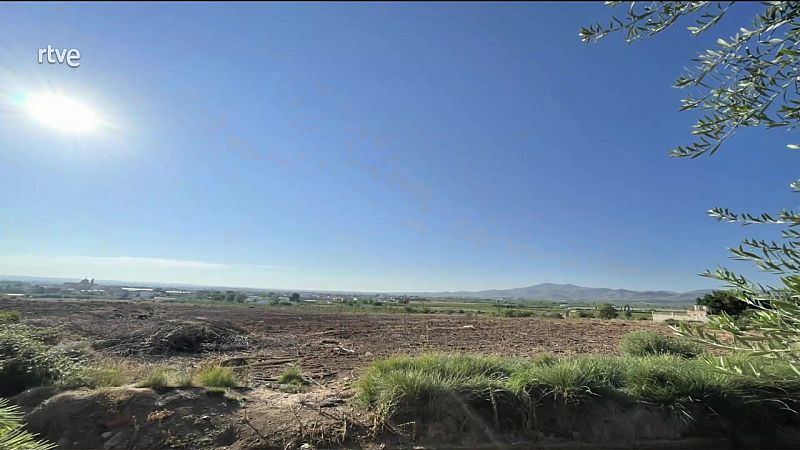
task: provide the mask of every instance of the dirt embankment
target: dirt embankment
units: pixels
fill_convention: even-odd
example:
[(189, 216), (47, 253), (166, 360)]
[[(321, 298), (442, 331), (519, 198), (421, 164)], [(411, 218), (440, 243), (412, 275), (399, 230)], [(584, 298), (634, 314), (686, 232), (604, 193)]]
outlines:
[(317, 389), (307, 393), (291, 394), (263, 389), (238, 389), (225, 394), (200, 388), (188, 388), (155, 390), (129, 387), (83, 390), (62, 392), (42, 402), (36, 389), (11, 399), (28, 411), (25, 418), (29, 430), (54, 443), (61, 449), (145, 449), (168, 448), (203, 449), (219, 448), (240, 449), (275, 448), (297, 448), (305, 444), (320, 448), (374, 447), (375, 433), (366, 416), (348, 404), (349, 400), (335, 395), (350, 395), (339, 390)]

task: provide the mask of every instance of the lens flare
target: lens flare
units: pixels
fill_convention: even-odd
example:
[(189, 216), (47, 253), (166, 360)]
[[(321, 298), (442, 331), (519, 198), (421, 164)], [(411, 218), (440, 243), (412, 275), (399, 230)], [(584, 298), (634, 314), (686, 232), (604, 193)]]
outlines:
[(26, 109), (35, 119), (44, 124), (63, 132), (74, 133), (82, 133), (94, 130), (100, 122), (96, 114), (87, 106), (75, 100), (56, 94), (47, 94), (45, 95), (32, 95), (25, 102)]

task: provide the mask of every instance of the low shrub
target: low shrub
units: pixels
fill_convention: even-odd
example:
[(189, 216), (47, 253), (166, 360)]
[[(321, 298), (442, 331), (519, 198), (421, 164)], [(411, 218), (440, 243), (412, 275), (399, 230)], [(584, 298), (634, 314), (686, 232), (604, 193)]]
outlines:
[(629, 333), (624, 336), (620, 346), (620, 349), (623, 355), (636, 357), (656, 355), (674, 355), (686, 358), (693, 358), (699, 355), (703, 352), (703, 348), (698, 344), (688, 340), (671, 336), (667, 336), (657, 332), (641, 330)]
[(14, 323), (19, 322), (21, 318), (21, 314), (17, 311), (0, 311), (0, 323)]
[(0, 392), (0, 396), (10, 396), (32, 387), (58, 383), (67, 386), (83, 384), (81, 362), (70, 358), (65, 354), (46, 344), (41, 339), (41, 334), (35, 330), (22, 325), (9, 325), (0, 330)]
[(616, 308), (612, 305), (608, 303), (604, 303), (596, 306), (595, 317), (602, 319), (612, 319), (618, 317), (619, 314)]

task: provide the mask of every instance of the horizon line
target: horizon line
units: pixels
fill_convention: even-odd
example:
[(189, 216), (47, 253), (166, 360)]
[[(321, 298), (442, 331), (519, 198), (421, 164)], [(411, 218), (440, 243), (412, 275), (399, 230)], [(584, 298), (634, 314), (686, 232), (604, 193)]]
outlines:
[[(710, 288), (693, 289), (685, 291), (679, 291), (668, 289), (650, 289), (638, 290), (634, 289), (586, 286), (569, 283), (561, 283), (543, 282), (530, 285), (507, 288), (495, 288), (472, 290), (405, 290), (374, 290), (340, 289), (290, 288), (218, 285), (184, 282), (179, 281), (161, 282), (134, 280), (95, 279), (96, 282), (102, 282), (118, 284), (126, 284), (181, 287), (252, 290), (269, 291), (327, 292), (338, 293), (361, 293), (384, 294), (442, 294), (475, 293), (487, 291), (500, 291), (526, 288), (544, 285), (570, 286), (587, 289), (598, 289), (621, 290), (644, 293), (645, 292), (662, 292), (676, 294), (683, 294), (714, 289)], [(26, 282), (25, 278), (32, 280), (76, 280), (78, 277), (48, 276), (39, 276), (14, 274), (0, 274), (0, 281), (19, 281)], [(24, 279), (8, 279), (19, 276)]]

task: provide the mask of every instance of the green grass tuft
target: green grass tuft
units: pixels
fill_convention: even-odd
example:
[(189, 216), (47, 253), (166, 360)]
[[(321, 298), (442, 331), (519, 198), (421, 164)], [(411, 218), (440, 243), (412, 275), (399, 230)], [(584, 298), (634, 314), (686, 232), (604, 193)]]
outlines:
[(299, 368), (295, 366), (289, 366), (279, 375), (276, 381), (283, 387), (283, 390), (290, 392), (301, 392), (309, 383), (305, 378)]
[(129, 383), (128, 375), (119, 368), (109, 367), (104, 367), (100, 368), (86, 368), (83, 373), (86, 385), (93, 387), (115, 387), (122, 386)]
[(623, 355), (628, 356), (641, 357), (655, 355), (674, 355), (686, 358), (693, 358), (703, 353), (703, 347), (696, 343), (682, 338), (668, 336), (652, 331), (635, 331), (625, 335), (622, 341), (620, 348)]
[(215, 366), (207, 366), (199, 368), (195, 376), (198, 384), (205, 387), (234, 387), (238, 385), (237, 379), (233, 370), (229, 367)]
[(137, 383), (137, 387), (156, 389), (161, 389), (170, 386), (170, 370), (163, 367), (156, 367), (147, 372), (143, 379)]
[(278, 384), (291, 384), (304, 385), (308, 384), (299, 368), (295, 366), (289, 366), (281, 373), (277, 379)]

